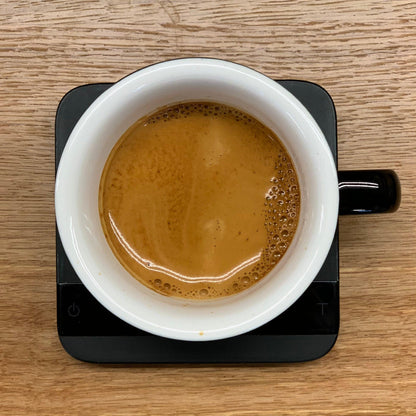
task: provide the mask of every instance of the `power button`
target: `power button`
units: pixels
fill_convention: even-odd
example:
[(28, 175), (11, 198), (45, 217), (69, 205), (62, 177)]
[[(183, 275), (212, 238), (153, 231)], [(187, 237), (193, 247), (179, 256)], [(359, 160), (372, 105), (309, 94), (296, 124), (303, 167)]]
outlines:
[(70, 317), (75, 318), (79, 316), (80, 312), (80, 307), (74, 302), (68, 307), (67, 312)]

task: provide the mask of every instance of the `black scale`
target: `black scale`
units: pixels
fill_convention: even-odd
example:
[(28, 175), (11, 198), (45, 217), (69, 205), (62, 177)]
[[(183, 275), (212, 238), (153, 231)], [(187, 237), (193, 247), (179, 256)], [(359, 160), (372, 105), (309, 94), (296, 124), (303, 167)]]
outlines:
[[(153, 335), (138, 329), (119, 319), (100, 304), (83, 285), (73, 269), (63, 249), (58, 233), (56, 234), (57, 282), (57, 321), (59, 337), (65, 350), (75, 358), (89, 362), (110, 363), (253, 363), (294, 362), (312, 360), (325, 355), (336, 342), (339, 328), (339, 265), (338, 236), (337, 232), (324, 265), (313, 282), (300, 299), (281, 315), (258, 329), (242, 335), (222, 340), (194, 342), (173, 340)], [(300, 100), (316, 120), (324, 134), (335, 159), (337, 162), (337, 131), (335, 107), (329, 94), (319, 85), (303, 81), (276, 81)], [(71, 90), (62, 99), (56, 112), (55, 137), (56, 163), (57, 168), (64, 147), (73, 128), (83, 113), (97, 97), (112, 85), (111, 83), (84, 85)]]

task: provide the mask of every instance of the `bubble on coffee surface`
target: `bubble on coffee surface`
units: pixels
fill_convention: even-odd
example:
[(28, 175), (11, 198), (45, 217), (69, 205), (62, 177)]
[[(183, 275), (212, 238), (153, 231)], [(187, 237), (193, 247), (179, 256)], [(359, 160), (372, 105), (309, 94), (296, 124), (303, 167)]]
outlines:
[(243, 113), (242, 111), (235, 108), (220, 104), (208, 102), (189, 103), (185, 102), (167, 107), (150, 116), (146, 119), (145, 124), (154, 124), (163, 120), (170, 121), (168, 120), (186, 118), (196, 113), (203, 115), (204, 117), (217, 118), (227, 117), (245, 125), (260, 123), (251, 117)]
[[(131, 236), (128, 245), (133, 247), (134, 256), (142, 259), (137, 266), (127, 260), (129, 248), (122, 256), (120, 250), (126, 248), (119, 235), (110, 240), (111, 229), (117, 221), (112, 217), (102, 221), (106, 237), (117, 258), (132, 275), (158, 293), (174, 297), (205, 300), (229, 296), (245, 290), (259, 281), (275, 267), (282, 258), (290, 245), (296, 231), (300, 209), (300, 196), (298, 180), (290, 157), (276, 136), (257, 120), (237, 109), (221, 104), (205, 102), (197, 103), (181, 103), (163, 108), (142, 120), (142, 126), (153, 129), (162, 124), (165, 130), (170, 124), (185, 119), (192, 119), (195, 115), (211, 120), (230, 120), (258, 139), (261, 135), (268, 136), (274, 147), (266, 146), (268, 150), (273, 149), (271, 157), (265, 153), (264, 157), (271, 166), (268, 175), (260, 185), (265, 190), (256, 210), (250, 214), (259, 222), (251, 234), (244, 230), (244, 221), (233, 237), (240, 247), (250, 244), (255, 234), (264, 235), (264, 243), (257, 253), (256, 261), (251, 262), (226, 278), (216, 275), (199, 276), (196, 272), (190, 277), (175, 271), (169, 271), (167, 265), (154, 259), (146, 260), (135, 247), (142, 239), (150, 246), (157, 246), (160, 242), (150, 240), (149, 226), (145, 223), (137, 226), (137, 235)], [(119, 193), (119, 200), (114, 201), (115, 211), (121, 206), (126, 177), (133, 178), (139, 177), (151, 184), (153, 188), (149, 188), (149, 194), (159, 188), (158, 198), (144, 199), (140, 202), (149, 205), (148, 212), (152, 219), (157, 213), (163, 213), (165, 220), (152, 237), (156, 240), (165, 233), (171, 238), (172, 252), (182, 255), (187, 242), (181, 239), (181, 225), (188, 214), (186, 201), (193, 198), (186, 186), (178, 187), (177, 191), (169, 194), (168, 209), (164, 210), (165, 201), (169, 192), (169, 181), (182, 181), (186, 184), (186, 172), (182, 166), (175, 169), (178, 160), (188, 159), (192, 161), (196, 154), (195, 145), (196, 139), (188, 137), (188, 144), (175, 153), (175, 149), (152, 149), (151, 157), (132, 159), (134, 164), (120, 164), (119, 168), (114, 168), (108, 186), (109, 191)], [(203, 223), (204, 245), (200, 258), (219, 256), (221, 239), (230, 229), (223, 220), (214, 216)], [(204, 150), (199, 163), (209, 169), (215, 182), (215, 170), (227, 155), (227, 142), (210, 142), (200, 145)], [(118, 149), (127, 153), (131, 147), (135, 145), (126, 140), (120, 140), (111, 153)], [(191, 184), (193, 190), (204, 189), (204, 184), (195, 179)], [(262, 153), (263, 143), (253, 145), (252, 153)], [(191, 264), (193, 245), (189, 243), (189, 256), (183, 258)], [(236, 174), (248, 167), (236, 165)], [(221, 177), (214, 186), (221, 187)], [(246, 207), (241, 205), (240, 210), (245, 211)], [(167, 253), (162, 253), (161, 258), (166, 257)], [(173, 160), (167, 162), (167, 155)], [(100, 213), (105, 211), (100, 208)]]

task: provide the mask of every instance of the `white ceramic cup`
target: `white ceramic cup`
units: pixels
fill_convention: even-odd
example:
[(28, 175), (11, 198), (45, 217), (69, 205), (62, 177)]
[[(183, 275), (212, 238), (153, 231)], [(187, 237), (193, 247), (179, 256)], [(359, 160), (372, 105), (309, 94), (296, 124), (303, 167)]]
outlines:
[[(181, 340), (200, 341), (219, 339), (238, 335), (260, 326), (282, 313), (300, 297), (314, 279), (327, 256), (337, 224), (339, 196), (337, 174), (333, 158), (322, 132), (310, 114), (296, 98), (280, 85), (258, 72), (243, 66), (220, 60), (200, 58), (190, 58), (169, 61), (146, 67), (124, 78), (105, 91), (85, 112), (73, 130), (61, 158), (56, 179), (55, 201), (58, 230), (66, 253), (79, 278), (96, 299), (115, 315), (134, 326), (157, 335)], [(275, 132), (284, 144), (292, 157), (298, 176), (301, 192), (301, 207), (299, 223), (294, 239), (285, 255), (272, 271), (259, 282), (239, 294), (217, 300), (201, 301), (182, 300), (161, 295), (142, 285), (122, 267), (107, 244), (100, 222), (98, 207), (98, 193), (101, 174), (110, 151), (125, 130), (138, 119), (165, 105), (186, 101), (211, 101), (227, 104), (249, 113)]]

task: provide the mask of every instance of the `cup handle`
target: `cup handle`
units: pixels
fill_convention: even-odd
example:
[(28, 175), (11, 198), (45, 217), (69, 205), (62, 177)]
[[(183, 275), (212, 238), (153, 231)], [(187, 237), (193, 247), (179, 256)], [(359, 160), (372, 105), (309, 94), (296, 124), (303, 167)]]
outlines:
[(339, 215), (345, 215), (383, 213), (393, 212), (397, 210), (400, 204), (401, 196), (401, 191), (399, 178), (395, 172), (391, 170), (364, 170), (360, 171), (339, 171), (338, 176), (340, 200), (339, 209)]

